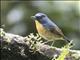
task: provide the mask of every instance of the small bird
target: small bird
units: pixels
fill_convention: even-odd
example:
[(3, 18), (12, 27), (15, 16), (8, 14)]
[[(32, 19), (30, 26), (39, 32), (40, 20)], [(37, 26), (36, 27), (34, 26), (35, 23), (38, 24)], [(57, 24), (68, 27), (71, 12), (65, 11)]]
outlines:
[(56, 40), (65, 40), (68, 44), (70, 42), (68, 38), (64, 36), (63, 32), (61, 30), (54, 22), (50, 20), (46, 14), (42, 13), (38, 13), (33, 16), (31, 17), (34, 19), (36, 26), (38, 32), (40, 36), (48, 41), (53, 41), (54, 42)]

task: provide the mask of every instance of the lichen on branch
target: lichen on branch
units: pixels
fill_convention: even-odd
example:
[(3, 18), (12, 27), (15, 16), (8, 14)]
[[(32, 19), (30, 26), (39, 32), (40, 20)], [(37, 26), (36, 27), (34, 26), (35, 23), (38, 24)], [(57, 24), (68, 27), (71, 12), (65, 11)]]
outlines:
[[(32, 33), (29, 35), (25, 37), (24, 37), (17, 35), (9, 33), (6, 33), (1, 27), (0, 30), (0, 40), (1, 50), (6, 49), (10, 51), (15, 51), (15, 54), (20, 54), (22, 56), (27, 57), (28, 54), (36, 54), (37, 52), (47, 57), (52, 58), (52, 60), (55, 60), (53, 59), (58, 60), (62, 59), (67, 60), (74, 60), (72, 59), (77, 60), (79, 60), (80, 58), (80, 51), (78, 50), (72, 50), (68, 47), (63, 46), (65, 47), (61, 48), (59, 48), (47, 45), (48, 44), (45, 44), (39, 35), (40, 34), (36, 34), (36, 35), (35, 37), (33, 33)], [(69, 46), (68, 44), (67, 46)]]

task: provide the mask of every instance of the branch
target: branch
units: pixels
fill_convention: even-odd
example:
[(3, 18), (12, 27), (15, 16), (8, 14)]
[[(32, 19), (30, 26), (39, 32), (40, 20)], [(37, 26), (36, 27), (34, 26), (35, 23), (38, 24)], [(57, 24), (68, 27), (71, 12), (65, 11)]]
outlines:
[[(78, 50), (70, 50), (69, 48), (67, 49), (63, 47), (64, 48), (60, 48), (52, 47), (48, 45), (43, 43), (40, 36), (37, 34), (35, 37), (33, 34), (27, 35), (29, 36), (24, 37), (17, 35), (9, 33), (7, 33), (4, 31), (2, 30), (4, 29), (0, 29), (1, 32), (0, 33), (1, 39), (0, 37), (1, 47), (2, 51), (4, 49), (10, 50), (8, 51), (13, 51), (13, 50), (17, 53), (15, 54), (20, 54), (22, 56), (27, 57), (27, 54), (25, 53), (30, 52), (36, 54), (34, 53), (38, 52), (43, 55), (48, 57), (53, 58), (57, 60), (60, 60), (60, 58), (63, 54), (63, 57), (65, 54), (65, 58), (63, 59), (68, 60), (79, 60), (80, 58), (80, 51)], [(68, 52), (67, 54), (65, 53)], [(57, 59), (55, 58), (58, 57)]]

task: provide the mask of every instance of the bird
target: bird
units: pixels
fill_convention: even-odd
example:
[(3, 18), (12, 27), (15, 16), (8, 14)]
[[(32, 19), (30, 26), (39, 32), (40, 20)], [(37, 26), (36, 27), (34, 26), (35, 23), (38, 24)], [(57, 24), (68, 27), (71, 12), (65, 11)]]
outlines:
[(38, 12), (40, 13), (37, 13), (33, 16), (30, 17), (35, 21), (36, 28), (39, 35), (44, 39), (48, 41), (53, 41), (53, 42), (57, 40), (64, 40), (68, 43), (71, 41), (66, 37), (58, 26), (50, 19), (49, 18), (46, 14), (42, 13)]

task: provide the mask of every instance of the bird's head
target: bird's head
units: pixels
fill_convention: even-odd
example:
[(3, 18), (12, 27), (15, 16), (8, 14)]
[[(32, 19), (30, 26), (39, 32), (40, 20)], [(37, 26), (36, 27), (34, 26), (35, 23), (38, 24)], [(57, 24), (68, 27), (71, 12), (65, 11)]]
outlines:
[(31, 16), (31, 18), (40, 22), (46, 21), (48, 18), (46, 14), (42, 13), (38, 13), (33, 16)]

